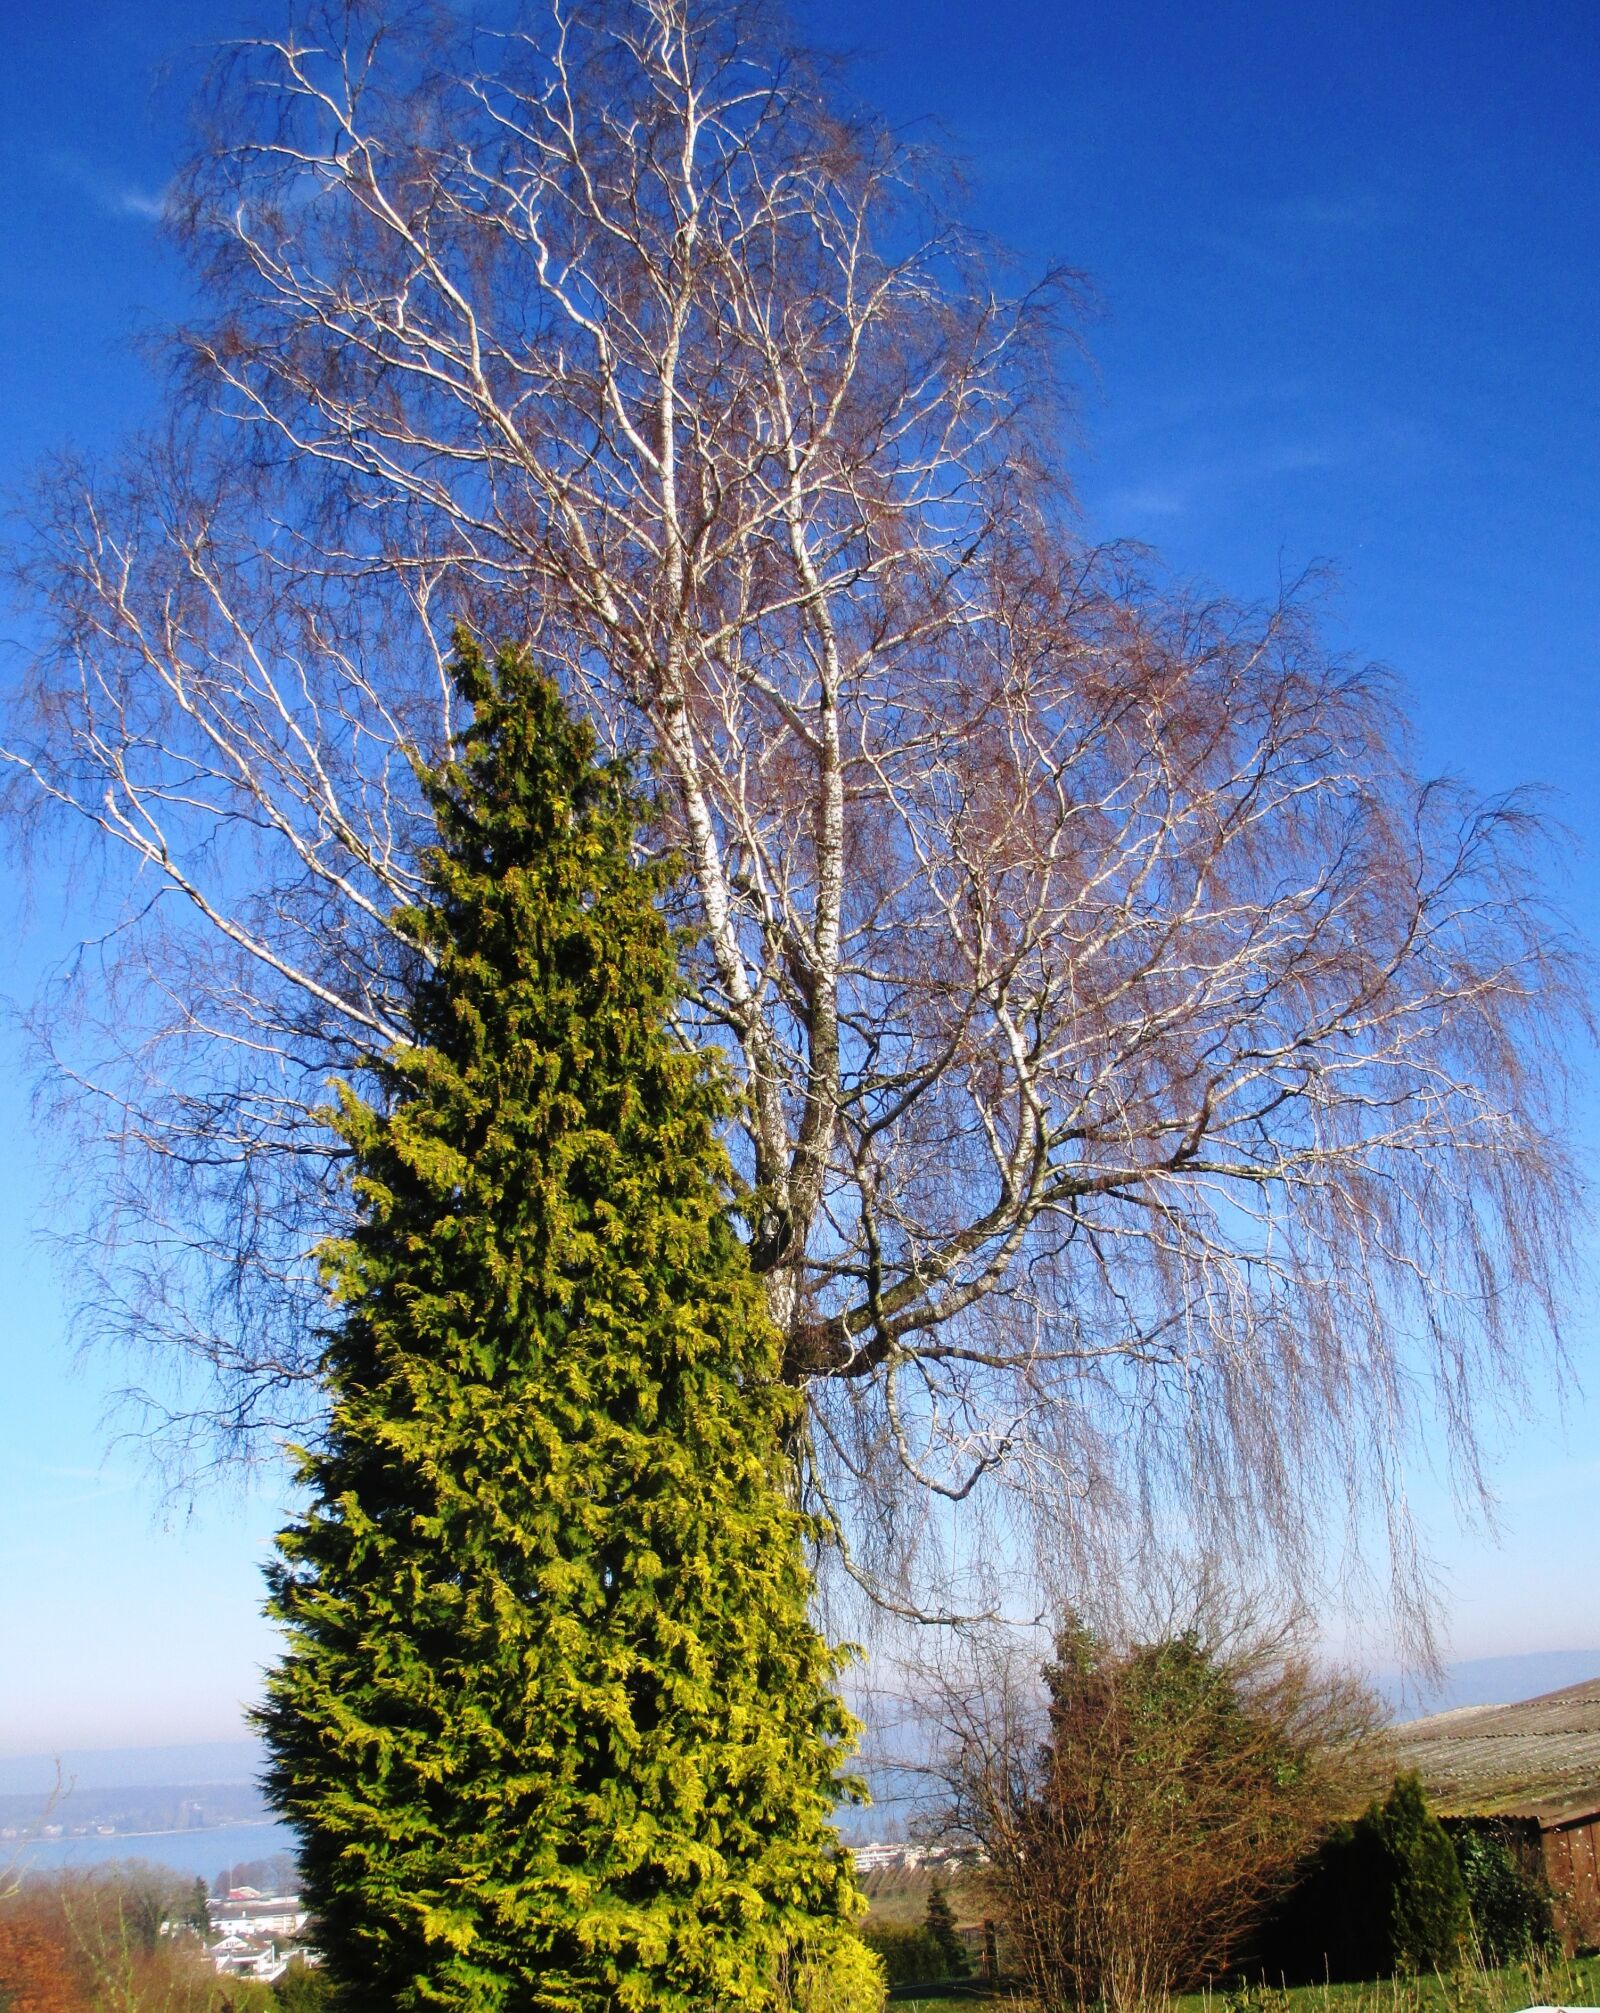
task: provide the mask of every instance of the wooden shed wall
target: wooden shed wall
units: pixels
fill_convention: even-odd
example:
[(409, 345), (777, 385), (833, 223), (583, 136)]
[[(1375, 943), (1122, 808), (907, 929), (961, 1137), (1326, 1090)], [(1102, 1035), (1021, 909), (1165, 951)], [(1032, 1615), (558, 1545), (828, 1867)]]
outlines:
[(1569, 1824), (1552, 1826), (1542, 1831), (1541, 1839), (1546, 1875), (1557, 1900), (1558, 1925), (1568, 1949), (1600, 1947), (1600, 1814)]

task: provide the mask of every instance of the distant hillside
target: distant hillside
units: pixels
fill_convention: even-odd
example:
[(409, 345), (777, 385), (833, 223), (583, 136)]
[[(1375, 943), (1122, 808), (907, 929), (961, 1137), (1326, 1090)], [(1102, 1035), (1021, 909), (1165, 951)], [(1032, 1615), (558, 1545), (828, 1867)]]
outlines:
[(113, 1787), (72, 1784), (55, 1793), (35, 1791), (0, 1793), (0, 1840), (101, 1835), (131, 1836), (198, 1831), (267, 1821), (272, 1816), (259, 1789), (251, 1782), (223, 1783), (213, 1782), (170, 1785), (137, 1785)]
[(913, 1926), (924, 1922), (930, 1892), (936, 1880), (944, 1891), (959, 1924), (968, 1925), (980, 1921), (985, 1911), (975, 1876), (970, 1869), (920, 1866), (873, 1867), (860, 1875), (860, 1884), (868, 1902), (868, 1922)]
[(1446, 1667), (1441, 1685), (1419, 1690), (1393, 1675), (1378, 1679), (1377, 1686), (1402, 1721), (1469, 1706), (1511, 1703), (1600, 1678), (1600, 1648), (1532, 1652), (1455, 1662)]
[(0, 1758), (0, 1795), (48, 1794), (59, 1778), (87, 1789), (105, 1789), (254, 1783), (265, 1764), (263, 1750), (255, 1740), (241, 1739), (232, 1741), (149, 1747), (62, 1751), (60, 1755), (38, 1755)]

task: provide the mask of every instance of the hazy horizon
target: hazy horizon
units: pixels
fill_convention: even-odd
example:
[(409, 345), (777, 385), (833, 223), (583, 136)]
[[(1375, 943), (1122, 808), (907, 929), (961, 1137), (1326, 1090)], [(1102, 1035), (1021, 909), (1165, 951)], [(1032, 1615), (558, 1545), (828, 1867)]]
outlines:
[[(62, 1777), (83, 1791), (171, 1785), (236, 1784), (254, 1780), (266, 1752), (257, 1738), (242, 1731), (238, 1738), (188, 1743), (134, 1743), (22, 1753), (0, 1752), (0, 1795), (47, 1794), (55, 1783), (58, 1762)], [(1425, 1692), (1421, 1704), (1407, 1691), (1410, 1681), (1399, 1671), (1369, 1673), (1373, 1686), (1402, 1720), (1464, 1706), (1508, 1703), (1600, 1677), (1600, 1645), (1592, 1649), (1577, 1647), (1463, 1660), (1446, 1665), (1441, 1683)]]

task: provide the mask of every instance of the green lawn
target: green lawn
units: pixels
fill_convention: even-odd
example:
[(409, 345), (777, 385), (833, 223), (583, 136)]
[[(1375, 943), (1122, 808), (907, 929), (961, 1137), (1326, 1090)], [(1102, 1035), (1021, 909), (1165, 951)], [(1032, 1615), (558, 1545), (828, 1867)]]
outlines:
[[(1173, 2001), (1168, 2013), (1511, 2013), (1531, 2005), (1600, 2006), (1600, 1956), (1531, 1967), (1519, 1965), (1493, 1972), (1468, 1968), (1453, 1976), (1294, 1988), (1287, 1991), (1253, 1990), (1242, 1995), (1217, 1992), (1185, 1995)], [(893, 1999), (894, 2013), (961, 2013), (961, 2009), (1010, 2007), (1026, 2013), (1026, 2002), (1008, 1994), (917, 1997), (913, 1995)]]
[(1513, 1965), (1496, 1971), (1466, 1965), (1459, 1973), (1346, 1984), (1326, 1984), (1272, 1991), (1255, 1990), (1245, 1994), (1206, 1993), (1186, 1995), (1173, 2002), (1173, 2013), (1511, 2013), (1531, 2005), (1600, 2006), (1600, 1957)]
[(890, 1995), (891, 2013), (958, 2013), (958, 2009), (971, 2013), (1030, 2013), (1032, 2002), (1008, 1986), (992, 1991), (975, 1981), (964, 1988), (946, 1993), (937, 1990), (912, 1986), (896, 1988)]

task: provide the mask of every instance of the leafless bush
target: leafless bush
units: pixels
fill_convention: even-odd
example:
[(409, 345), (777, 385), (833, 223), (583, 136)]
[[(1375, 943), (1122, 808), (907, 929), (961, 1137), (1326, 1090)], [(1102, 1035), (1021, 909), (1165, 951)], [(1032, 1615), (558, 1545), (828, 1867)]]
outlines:
[(1357, 1684), (1317, 1670), (1287, 1627), (1265, 1627), (1247, 1610), (1226, 1618), (1213, 1605), (1160, 1639), (1112, 1644), (1069, 1616), (1042, 1673), (1009, 1641), (993, 1637), (973, 1654), (961, 1681), (941, 1686), (946, 1745), (940, 1770), (951, 1794), (950, 1821), (984, 1853), (984, 1879), (1030, 1988), (1047, 2009), (1084, 2008), (1099, 2002), (1119, 2013), (1165, 2004), (1172, 1993), (1224, 1977), (1244, 1939), (1328, 1823), (1352, 1809), (1372, 1779), (1377, 1705)]
[(133, 1861), (93, 1869), (26, 1876), (0, 1902), (0, 2002), (12, 2013), (245, 2013), (246, 2008), (268, 2013), (272, 1995), (260, 1985), (229, 1986), (215, 1975), (198, 1937), (185, 1927), (184, 1914), (192, 1903), (194, 1883), (165, 1869)]

